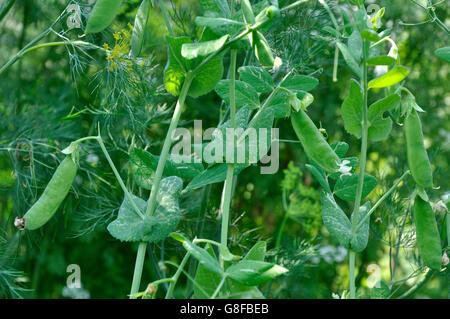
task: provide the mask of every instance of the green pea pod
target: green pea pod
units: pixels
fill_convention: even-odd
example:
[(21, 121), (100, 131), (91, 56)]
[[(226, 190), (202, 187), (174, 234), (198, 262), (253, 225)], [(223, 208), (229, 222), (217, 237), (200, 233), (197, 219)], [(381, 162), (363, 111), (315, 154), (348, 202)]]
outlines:
[(419, 185), (425, 188), (432, 187), (433, 183), (432, 171), (428, 156), (424, 145), (424, 141), (420, 119), (416, 111), (412, 110), (410, 114), (406, 118), (404, 124), (404, 131), (406, 142), (408, 164), (415, 182)]
[(253, 39), (252, 38), (254, 52), (258, 60), (264, 68), (265, 67), (273, 67), (274, 62), (274, 58), (272, 52), (272, 51), (266, 39), (263, 34), (258, 31), (254, 31), (252, 35)]
[(254, 24), (255, 22), (255, 17), (250, 3), (249, 0), (241, 0), (241, 6), (243, 14), (247, 23), (250, 24)]
[(419, 252), (423, 260), (425, 265), (435, 270), (440, 270), (442, 261), (442, 255), (440, 237), (437, 224), (431, 205), (418, 196), (416, 196), (414, 204), (414, 215), (416, 230), (416, 241)]
[(340, 159), (327, 142), (321, 133), (306, 113), (302, 109), (298, 113), (294, 113), (291, 117), (292, 125), (307, 155), (322, 168), (329, 173), (333, 173), (338, 172)]
[(44, 191), (38, 200), (27, 212), (22, 218), (16, 218), (15, 225), (20, 229), (34, 230), (39, 228), (45, 224), (54, 214), (68, 193), (76, 176), (77, 169), (77, 165), (73, 160), (72, 155), (68, 155), (60, 164), (56, 170)]

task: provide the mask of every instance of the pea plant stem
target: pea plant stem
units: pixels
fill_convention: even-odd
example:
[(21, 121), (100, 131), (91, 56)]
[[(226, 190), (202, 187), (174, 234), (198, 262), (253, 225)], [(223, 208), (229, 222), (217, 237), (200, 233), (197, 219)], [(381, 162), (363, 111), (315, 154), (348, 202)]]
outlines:
[(185, 265), (187, 262), (190, 256), (190, 254), (191, 253), (187, 252), (184, 257), (172, 279), (170, 283), (169, 288), (166, 294), (165, 299), (173, 298), (172, 297), (174, 289), (179, 277), (181, 274)]
[(223, 276), (220, 282), (215, 291), (211, 297), (210, 299), (215, 299), (220, 291), (225, 282), (226, 278), (227, 277)]
[[(159, 189), (160, 183), (167, 159), (172, 141), (172, 136), (178, 124), (184, 103), (194, 76), (192, 73), (187, 73), (179, 96), (163, 146), (158, 163), (153, 182), (149, 199), (147, 203), (147, 208), (144, 216), (148, 216), (152, 215), (156, 206), (156, 200)], [(140, 285), (141, 278), (145, 257), (146, 243), (140, 243), (137, 254), (130, 297), (131, 299), (138, 292)]]
[[(234, 164), (228, 164), (226, 179), (224, 185), (224, 193), (222, 205), (221, 210), (222, 214), (221, 219), (221, 245), (227, 246), (229, 215), (231, 203), (231, 197), (233, 181), (234, 171)], [(235, 90), (236, 74), (236, 70), (237, 50), (231, 50), (230, 65), (230, 125), (232, 129), (236, 129), (236, 111)], [(237, 136), (233, 135), (234, 143)], [(220, 259), (222, 262), (222, 255)], [(233, 142), (233, 147), (235, 145)]]
[[(363, 186), (365, 171), (368, 142), (368, 112), (367, 108), (368, 102), (368, 84), (367, 65), (366, 65), (368, 50), (367, 43), (363, 38), (363, 59), (362, 63), (363, 67), (363, 76), (361, 80), (363, 91), (362, 120), (362, 136), (360, 160), (360, 164), (357, 188), (353, 214), (355, 213), (354, 220), (358, 220), (358, 217), (361, 201)], [(355, 282), (355, 252), (351, 250), (349, 252), (349, 282), (350, 298), (354, 299), (356, 295)], [(356, 223), (353, 223), (351, 229), (352, 234), (356, 234)]]

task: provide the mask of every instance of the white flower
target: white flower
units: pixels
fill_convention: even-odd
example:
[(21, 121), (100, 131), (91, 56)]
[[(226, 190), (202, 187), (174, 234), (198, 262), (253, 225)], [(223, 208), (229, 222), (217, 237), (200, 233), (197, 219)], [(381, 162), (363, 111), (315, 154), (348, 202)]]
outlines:
[(350, 170), (351, 172), (352, 168), (351, 166), (346, 166), (351, 162), (348, 160), (343, 160), (343, 161), (339, 163), (339, 162), (337, 163), (339, 167), (338, 171), (343, 175), (351, 175)]
[(447, 266), (448, 265), (450, 260), (449, 259), (449, 258), (446, 253), (445, 251), (442, 257), (442, 264), (443, 266)]
[(279, 70), (278, 69), (282, 66), (283, 62), (281, 58), (277, 57), (274, 59), (274, 63), (273, 66), (271, 70), (271, 72), (275, 72)]

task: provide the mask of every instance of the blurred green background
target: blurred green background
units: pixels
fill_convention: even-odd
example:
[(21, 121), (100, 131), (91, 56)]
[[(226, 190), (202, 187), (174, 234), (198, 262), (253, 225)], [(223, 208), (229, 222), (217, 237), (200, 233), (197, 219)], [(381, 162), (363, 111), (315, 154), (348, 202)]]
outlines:
[[(115, 217), (123, 195), (98, 145), (90, 143), (83, 146), (80, 169), (72, 191), (56, 216), (42, 229), (32, 232), (17, 232), (13, 225), (14, 217), (23, 215), (36, 199), (51, 176), (62, 154), (58, 152), (75, 139), (95, 133), (95, 124), (100, 121), (108, 149), (123, 177), (129, 176), (128, 155), (130, 145), (149, 145), (152, 152), (158, 153), (167, 128), (175, 98), (164, 91), (162, 77), (167, 56), (164, 37), (167, 33), (160, 10), (156, 5), (152, 11), (144, 49), (146, 66), (133, 71), (133, 78), (124, 74), (114, 79), (107, 69), (104, 55), (98, 50), (82, 50), (60, 46), (44, 48), (28, 53), (0, 76), (0, 298), (51, 298), (76, 297), (107, 298), (125, 298), (129, 291), (138, 244), (120, 243), (106, 232), (106, 225)], [(230, 246), (235, 253), (243, 253), (259, 239), (269, 240), (270, 258), (290, 268), (290, 274), (260, 288), (268, 298), (330, 298), (346, 289), (348, 274), (345, 250), (323, 227), (318, 194), (319, 186), (304, 167), (306, 156), (298, 143), (280, 143), (280, 169), (277, 174), (259, 176), (259, 167), (252, 167), (239, 174), (233, 200), (230, 233)], [(424, 9), (409, 0), (366, 1), (370, 13), (370, 5), (387, 8), (383, 22), (398, 45), (402, 63), (412, 70), (405, 84), (415, 95), (417, 102), (426, 112), (421, 114), (426, 144), (434, 172), (434, 182), (437, 187), (430, 195), (434, 203), (449, 193), (450, 123), (449, 65), (434, 55), (436, 49), (449, 45), (449, 35), (435, 23), (424, 23), (428, 18)], [(343, 61), (339, 60), (338, 83), (332, 80), (334, 46), (322, 29), (331, 23), (329, 17), (318, 1), (311, 1), (274, 23), (268, 38), (276, 54), (299, 73), (317, 75), (321, 84), (312, 92), (316, 100), (309, 108), (310, 117), (327, 132), (329, 142), (346, 141), (350, 146), (349, 155), (359, 155), (359, 141), (345, 132), (340, 114), (340, 106), (347, 93), (351, 75)], [(406, 199), (412, 190), (412, 183), (406, 183), (373, 215), (369, 246), (357, 259), (357, 287), (368, 287), (374, 270), (387, 283), (393, 285), (393, 297), (398, 297), (413, 287), (410, 298), (447, 298), (449, 291), (449, 270), (426, 278), (422, 286), (416, 284), (423, 279), (423, 268), (415, 248), (414, 229)], [(22, 48), (52, 24), (69, 3), (62, 0), (33, 1), (17, 0), (0, 24), (0, 65), (4, 64)], [(182, 197), (183, 219), (178, 229), (189, 235), (217, 239), (219, 235), (217, 216), (223, 184), (215, 185)], [(369, 145), (368, 173), (379, 178), (379, 184), (369, 197), (374, 202), (406, 169), (406, 154), (401, 126), (395, 124), (389, 140)], [(81, 28), (67, 29), (67, 17), (55, 24), (51, 33), (40, 42), (60, 41), (61, 37), (114, 46), (113, 32), (127, 29), (127, 23), (133, 23), (140, 0), (127, 0), (110, 30), (85, 37)], [(217, 95), (213, 92), (197, 99), (188, 99), (180, 125), (191, 128), (194, 119), (202, 119), (204, 128), (216, 126), (222, 109)], [(184, 250), (172, 240), (168, 239), (162, 243), (150, 246), (155, 254), (149, 256), (145, 265), (142, 288), (165, 272), (173, 273), (173, 267), (158, 263), (163, 259), (179, 262)], [(196, 39), (201, 32), (192, 21), (202, 12), (197, 0), (166, 1), (175, 33)], [(84, 294), (64, 289), (70, 264), (80, 265)], [(289, 120), (279, 120), (280, 139), (296, 140)], [(436, 15), (449, 26), (449, 6), (443, 1), (436, 5)], [(282, 221), (287, 213), (289, 217), (277, 248), (275, 244)], [(339, 7), (347, 2), (327, 1), (334, 13), (340, 18)], [(148, 196), (129, 179), (125, 181), (136, 195)], [(79, 1), (83, 14), (94, 1)], [(184, 278), (175, 294), (182, 297)], [(207, 206), (202, 208), (202, 198), (208, 197)], [(280, 6), (294, 2), (279, 0)], [(437, 214), (441, 226), (445, 216)], [(238, 64), (244, 61), (243, 54), (238, 57)], [(228, 59), (226, 55), (224, 62), (227, 70)], [(248, 63), (257, 63), (253, 56)], [(197, 233), (200, 222), (202, 233)]]

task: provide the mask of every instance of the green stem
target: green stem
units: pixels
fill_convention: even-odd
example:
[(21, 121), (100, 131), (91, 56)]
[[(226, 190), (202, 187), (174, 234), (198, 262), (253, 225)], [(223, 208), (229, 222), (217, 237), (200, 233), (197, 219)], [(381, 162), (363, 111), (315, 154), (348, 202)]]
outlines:
[(99, 134), (97, 138), (97, 140), (110, 166), (114, 173), (117, 180), (118, 180), (119, 184), (124, 192), (125, 195), (132, 206), (137, 215), (144, 220), (144, 216), (137, 206), (135, 202), (132, 198), (122, 179), (113, 162), (104, 144), (102, 139)]
[[(149, 216), (152, 215), (156, 206), (156, 200), (159, 187), (162, 176), (172, 142), (172, 136), (174, 131), (177, 127), (181, 112), (191, 84), (194, 76), (192, 73), (188, 73), (185, 78), (171, 121), (163, 146), (158, 163), (153, 182), (149, 199), (147, 205), (145, 216)], [(144, 262), (146, 243), (140, 243), (137, 255), (132, 286), (130, 294), (132, 296), (137, 293), (140, 285), (141, 276)]]
[[(367, 109), (368, 99), (368, 90), (367, 67), (366, 63), (368, 51), (366, 42), (363, 38), (363, 62), (362, 60), (363, 69), (362, 88), (363, 86), (362, 125), (362, 136), (360, 160), (360, 168), (359, 172), (357, 189), (353, 213), (355, 215), (353, 220), (358, 220), (358, 217), (361, 201), (366, 163), (368, 140), (368, 113)], [(355, 252), (351, 250), (349, 252), (349, 280), (350, 298), (354, 299), (356, 294), (355, 287), (355, 279), (354, 275), (355, 261)], [(356, 233), (356, 223), (353, 223), (351, 229), (351, 233), (352, 235)]]
[(277, 248), (280, 246), (283, 232), (287, 221), (289, 217), (288, 212), (288, 210), (286, 200), (286, 190), (287, 189), (283, 188), (282, 199), (283, 209), (285, 212), (284, 216), (279, 229), (277, 236), (275, 248)]
[(142, 274), (143, 267), (144, 263), (146, 246), (147, 246), (147, 243), (141, 242), (143, 243), (139, 243), (137, 256), (136, 257), (135, 267), (133, 277), (132, 285), (130, 293), (130, 299), (137, 299), (134, 295), (138, 293), (139, 291)]
[(190, 256), (190, 254), (191, 253), (187, 252), (184, 257), (177, 270), (173, 277), (166, 295), (165, 298), (166, 299), (172, 298), (173, 293), (174, 289), (179, 277), (181, 274), (185, 265), (187, 262)]
[(213, 294), (210, 299), (215, 299), (220, 291), (225, 282), (226, 278), (227, 277), (223, 276), (221, 281)]
[(404, 173), (390, 189), (385, 193), (369, 211), (366, 215), (357, 225), (355, 229), (355, 234), (358, 230), (377, 208), (395, 189), (401, 182), (403, 179), (407, 177), (410, 173), (410, 171), (409, 170)]
[[(224, 193), (221, 210), (222, 211), (221, 228), (221, 245), (227, 246), (229, 215), (231, 203), (231, 198), (234, 173), (234, 164), (228, 164), (226, 179), (224, 185)], [(237, 50), (231, 50), (230, 65), (230, 126), (232, 129), (236, 129), (236, 109), (235, 90), (236, 74), (236, 70)], [(233, 133), (233, 147), (237, 137)]]
[(355, 299), (356, 295), (355, 280), (355, 259), (356, 255), (354, 251), (353, 250), (349, 250), (349, 283), (350, 297), (351, 299)]
[(446, 218), (447, 235), (447, 241), (449, 249), (450, 249), (450, 212), (448, 212)]

